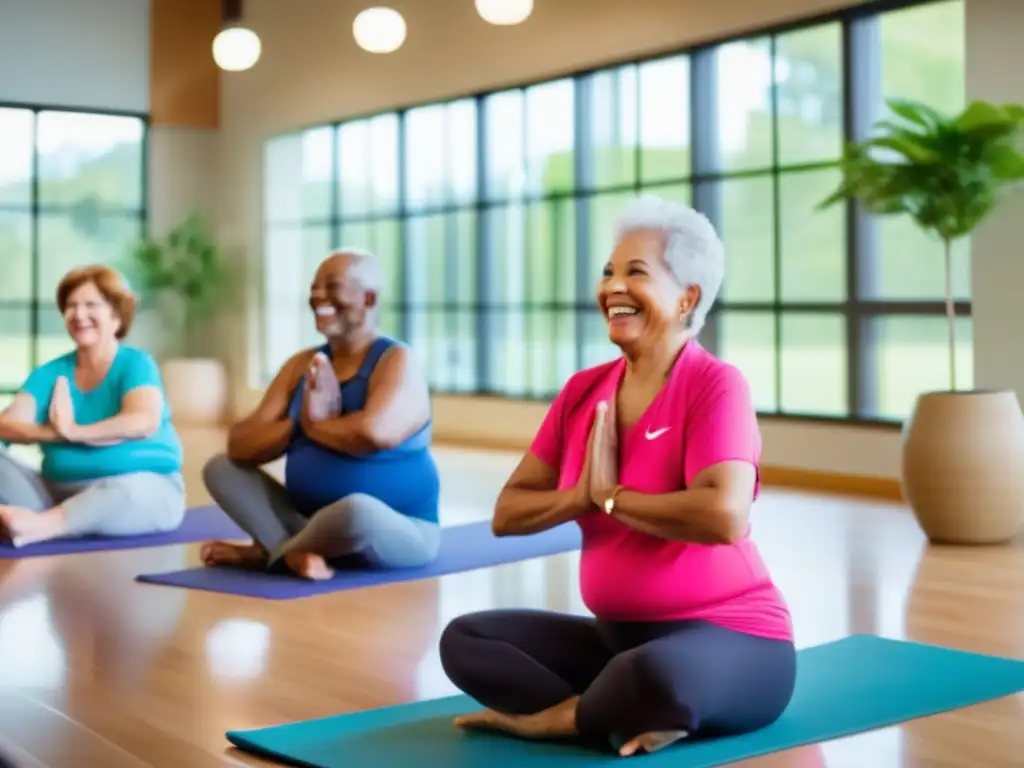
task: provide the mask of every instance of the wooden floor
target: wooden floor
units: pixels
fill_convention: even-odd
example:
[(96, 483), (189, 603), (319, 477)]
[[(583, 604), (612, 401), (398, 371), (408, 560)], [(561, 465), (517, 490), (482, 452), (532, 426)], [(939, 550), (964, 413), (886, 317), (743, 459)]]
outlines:
[[(255, 600), (136, 584), (131, 579), (140, 572), (187, 567), (196, 563), (196, 546), (173, 547), (0, 563), (0, 743), (27, 766), (46, 765), (54, 768), (187, 767), (266, 764), (230, 749), (223, 732), (454, 694), (439, 665), (435, 644), (444, 623), (460, 613), (486, 608), (524, 606), (584, 612), (575, 579), (576, 553), (441, 578), (286, 602)], [(1024, 659), (1024, 551), (1020, 548), (928, 549), (910, 516), (899, 507), (769, 490), (756, 507), (755, 535), (794, 612), (798, 644), (804, 646), (863, 632)], [(826, 766), (1024, 766), (1024, 697), (1014, 697), (894, 728), (742, 763), (763, 768)], [(445, 524), (487, 518), (494, 498), (517, 457), (497, 452), (438, 450), (443, 476)], [(198, 467), (222, 441), (217, 432), (186, 432), (190, 503), (208, 502), (198, 479)]]

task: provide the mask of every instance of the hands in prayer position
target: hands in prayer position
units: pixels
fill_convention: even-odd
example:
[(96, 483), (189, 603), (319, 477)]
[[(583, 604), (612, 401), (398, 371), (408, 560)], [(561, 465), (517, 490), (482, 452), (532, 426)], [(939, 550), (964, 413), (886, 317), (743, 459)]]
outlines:
[(322, 353), (317, 353), (312, 359), (310, 367), (305, 377), (305, 388), (302, 415), (304, 421), (317, 422), (337, 417), (341, 414), (342, 408), (341, 389), (331, 361)]
[(613, 403), (602, 402), (598, 404), (593, 431), (593, 443), (591, 449), (589, 475), (590, 502), (602, 508), (605, 501), (619, 482), (619, 450), (617, 420)]
[(69, 442), (76, 442), (78, 430), (68, 379), (62, 376), (56, 380), (52, 393), (48, 417), (51, 425), (61, 438)]
[(104, 447), (117, 444), (121, 440), (115, 439), (87, 439), (80, 425), (77, 421), (70, 390), (69, 380), (62, 376), (57, 378), (52, 392), (48, 416), (49, 426), (56, 432), (57, 436), (66, 442), (86, 444), (95, 447)]
[(589, 509), (594, 506), (601, 508), (612, 491), (618, 483), (619, 456), (617, 423), (614, 406), (603, 401), (598, 406), (596, 417), (589, 436), (585, 462), (576, 485), (576, 498), (581, 508)]

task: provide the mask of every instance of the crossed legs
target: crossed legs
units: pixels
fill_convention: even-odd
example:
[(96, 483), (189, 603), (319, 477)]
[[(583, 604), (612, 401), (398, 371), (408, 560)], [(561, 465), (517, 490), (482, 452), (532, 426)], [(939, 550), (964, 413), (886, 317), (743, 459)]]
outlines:
[(436, 558), (440, 544), (440, 529), (438, 525), (404, 516), (374, 497), (364, 494), (351, 494), (319, 510), (310, 518), (303, 517), (295, 508), (282, 485), (258, 468), (239, 464), (219, 454), (204, 466), (204, 482), (213, 499), (253, 540), (253, 544), (241, 545), (224, 542), (210, 542), (202, 548), (201, 555), (207, 565), (227, 564), (266, 569), (282, 563), (300, 575), (312, 579), (330, 578), (338, 561), (355, 557), (371, 567), (389, 569), (423, 565)]
[(460, 724), (501, 730), (533, 738), (579, 737), (586, 743), (627, 753), (651, 751), (681, 738), (736, 734), (757, 730), (774, 722), (788, 705), (795, 684), (796, 656), (792, 643), (745, 635), (703, 621), (615, 624), (602, 624), (593, 619), (532, 610), (494, 610), (458, 617), (444, 630), (440, 645), (441, 662), (452, 683), (491, 711), (465, 717)]
[(4, 450), (0, 448), (0, 535), (18, 546), (56, 538), (92, 535), (115, 537), (158, 533), (173, 530), (181, 524), (185, 513), (185, 494), (181, 476), (167, 476), (144, 472), (124, 474), (82, 483), (48, 483), (33, 469), (21, 463)]

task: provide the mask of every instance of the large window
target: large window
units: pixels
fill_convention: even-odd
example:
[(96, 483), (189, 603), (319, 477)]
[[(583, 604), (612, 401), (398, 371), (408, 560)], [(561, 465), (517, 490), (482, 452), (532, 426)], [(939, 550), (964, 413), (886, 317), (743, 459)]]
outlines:
[(18, 388), (33, 367), (71, 348), (55, 303), (55, 289), (60, 279), (71, 268), (89, 263), (120, 263), (133, 241), (143, 233), (145, 217), (145, 120), (139, 117), (52, 110), (37, 110), (0, 105), (0, 260), (3, 272), (0, 291), (0, 406), (6, 402), (5, 396)]
[[(947, 387), (941, 249), (904, 219), (873, 219), (852, 204), (821, 211), (815, 207), (839, 182), (835, 165), (845, 141), (862, 137), (886, 113), (885, 98), (902, 95), (953, 112), (964, 105), (964, 0), (916, 2), (879, 14), (856, 8), (796, 26), (571, 77), (351, 121), (273, 138), (265, 154), (266, 377), (300, 345), (316, 341), (305, 298), (313, 266), (334, 246), (372, 248), (386, 265), (383, 326), (414, 347), (435, 391), (550, 398), (574, 371), (616, 356), (594, 302), (595, 287), (610, 250), (616, 213), (626, 200), (643, 191), (689, 203), (710, 217), (726, 244), (728, 270), (722, 294), (703, 335), (704, 344), (745, 370), (761, 413), (859, 420), (901, 419), (922, 390)], [(962, 243), (954, 267), (962, 382), (972, 380), (968, 247)]]

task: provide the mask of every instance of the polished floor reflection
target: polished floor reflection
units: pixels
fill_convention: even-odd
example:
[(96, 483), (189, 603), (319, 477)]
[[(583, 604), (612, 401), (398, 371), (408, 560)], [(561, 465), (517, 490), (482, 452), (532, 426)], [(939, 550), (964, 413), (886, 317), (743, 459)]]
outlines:
[[(285, 602), (255, 600), (136, 584), (131, 579), (140, 572), (184, 567), (197, 563), (195, 545), (0, 563), (0, 747), (22, 758), (26, 766), (47, 765), (54, 768), (183, 767), (265, 764), (228, 748), (223, 731), (318, 717), (454, 693), (438, 664), (436, 641), (443, 624), (460, 613), (491, 607), (532, 606), (584, 613), (576, 582), (577, 554), (565, 555), (441, 578)], [(908, 514), (898, 506), (769, 490), (756, 507), (755, 536), (793, 608), (799, 645), (806, 646), (861, 632), (910, 639), (1024, 659), (1024, 550), (1018, 547), (965, 549), (928, 547)], [(1024, 697), (1015, 697), (892, 728), (743, 763), (761, 768), (797, 766), (1024, 766)], [(439, 448), (438, 455), (445, 481), (444, 516), (447, 523), (484, 519), (516, 455)], [(199, 462), (221, 444), (218, 433), (186, 432), (190, 502), (208, 501), (197, 481)]]

